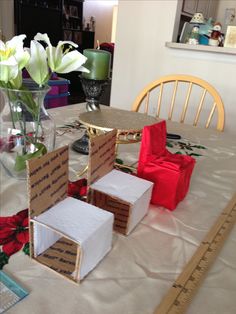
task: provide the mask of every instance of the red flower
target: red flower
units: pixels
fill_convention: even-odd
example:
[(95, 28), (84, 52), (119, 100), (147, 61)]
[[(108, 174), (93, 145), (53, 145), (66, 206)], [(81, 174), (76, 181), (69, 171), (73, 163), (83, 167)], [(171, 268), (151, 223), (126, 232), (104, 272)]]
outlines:
[(16, 136), (14, 135), (12, 135), (8, 137), (6, 141), (6, 138), (0, 138), (0, 151), (2, 151), (11, 152), (11, 151), (15, 146), (15, 142)]
[(2, 250), (6, 255), (10, 256), (20, 250), (23, 246), (25, 244), (30, 241), (29, 240), (29, 233), (28, 226), (29, 222), (28, 213), (28, 209), (26, 209), (19, 212), (15, 215), (8, 217), (0, 217), (0, 245), (2, 245)]
[(81, 197), (86, 196), (87, 192), (87, 180), (83, 178), (84, 179), (82, 179), (72, 182), (69, 181), (68, 186), (68, 196), (70, 196), (75, 198), (79, 198), (80, 199)]

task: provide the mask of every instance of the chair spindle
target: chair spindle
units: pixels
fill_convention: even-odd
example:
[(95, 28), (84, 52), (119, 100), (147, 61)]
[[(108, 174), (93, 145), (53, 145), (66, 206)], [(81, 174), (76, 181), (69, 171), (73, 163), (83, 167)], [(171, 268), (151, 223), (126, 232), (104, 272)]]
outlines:
[(183, 109), (181, 116), (180, 123), (183, 123), (185, 120), (185, 118), (188, 106), (191, 93), (193, 84), (192, 83), (191, 81), (189, 84), (189, 86), (186, 98)]
[(168, 117), (169, 120), (173, 119), (172, 118), (174, 106), (176, 95), (177, 90), (178, 86), (178, 80), (175, 81), (174, 89), (172, 97), (170, 109)]
[(197, 111), (193, 124), (195, 126), (196, 126), (199, 120), (200, 114), (202, 110), (203, 104), (206, 94), (207, 90), (205, 89), (204, 88), (202, 95), (202, 97), (201, 97), (199, 105)]

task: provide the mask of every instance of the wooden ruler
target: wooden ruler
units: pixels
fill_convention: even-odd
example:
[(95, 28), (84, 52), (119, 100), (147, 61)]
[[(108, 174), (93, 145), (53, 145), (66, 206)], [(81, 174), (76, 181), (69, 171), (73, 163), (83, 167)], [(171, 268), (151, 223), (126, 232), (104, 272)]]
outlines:
[(167, 293), (160, 304), (155, 310), (155, 314), (164, 314), (166, 313), (171, 314), (184, 313), (201, 283), (207, 271), (217, 256), (236, 220), (236, 193), (229, 203), (220, 215), (204, 239), (201, 243), (189, 262), (188, 262), (183, 271), (179, 276)]

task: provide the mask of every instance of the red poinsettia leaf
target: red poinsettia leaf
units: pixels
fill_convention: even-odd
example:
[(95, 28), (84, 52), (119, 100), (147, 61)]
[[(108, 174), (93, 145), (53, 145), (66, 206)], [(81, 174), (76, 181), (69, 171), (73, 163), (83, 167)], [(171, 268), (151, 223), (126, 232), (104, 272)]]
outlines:
[(28, 242), (29, 242), (29, 231), (27, 230), (23, 230), (25, 231), (20, 231), (22, 232), (17, 233), (16, 238), (20, 243), (24, 244)]
[(68, 195), (71, 196), (82, 196), (86, 195), (87, 189), (87, 180), (85, 178), (72, 182), (69, 181), (68, 186)]
[(25, 218), (28, 218), (28, 209), (24, 209), (24, 210), (18, 212), (16, 215), (20, 220), (22, 223)]
[(11, 217), (12, 219), (11, 220), (11, 224), (14, 225), (14, 228), (18, 228), (16, 227), (21, 226), (22, 222), (22, 220), (20, 216), (16, 215), (15, 215)]
[(28, 209), (24, 209), (16, 214), (16, 215), (4, 217), (0, 217), (0, 228), (3, 227), (7, 227), (16, 228), (17, 226), (21, 226), (24, 219), (28, 217)]
[(14, 238), (15, 231), (9, 228), (5, 228), (1, 230), (0, 231), (0, 245), (2, 245), (9, 242), (13, 240)]
[(87, 192), (87, 186), (83, 186), (82, 188), (81, 186), (80, 192), (81, 197), (82, 196), (86, 196)]
[(0, 217), (0, 228), (11, 227), (11, 228), (15, 228), (17, 225), (16, 219), (15, 218), (15, 214), (14, 216), (6, 217)]
[(77, 186), (71, 182), (68, 184), (68, 194), (69, 196), (73, 196), (73, 195), (77, 194), (78, 190), (77, 191)]
[(26, 217), (23, 221), (21, 225), (21, 226), (26, 228), (27, 227), (29, 226), (29, 217)]
[(15, 253), (19, 251), (22, 248), (23, 244), (15, 240), (12, 241), (8, 243), (3, 245), (2, 250), (6, 255), (10, 256)]

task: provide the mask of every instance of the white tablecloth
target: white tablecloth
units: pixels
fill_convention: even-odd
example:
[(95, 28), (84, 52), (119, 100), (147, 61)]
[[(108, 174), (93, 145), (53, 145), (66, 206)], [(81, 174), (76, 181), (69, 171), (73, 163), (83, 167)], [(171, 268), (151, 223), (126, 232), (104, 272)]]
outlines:
[[(233, 195), (236, 189), (236, 141), (226, 134), (169, 122), (168, 127), (168, 132), (176, 133), (195, 144), (204, 145), (206, 149), (199, 150), (203, 156), (195, 157), (197, 161), (192, 178), (189, 192), (184, 200), (178, 206), (175, 211), (171, 212), (163, 208), (151, 206), (148, 214), (127, 238), (114, 232), (112, 250), (96, 268), (80, 284), (76, 284), (58, 275), (54, 272), (32, 260), (21, 251), (11, 257), (4, 270), (9, 273), (25, 287), (31, 294), (8, 311), (8, 313), (29, 314), (55, 313), (60, 314), (90, 314), (103, 313), (146, 314), (153, 313), (156, 306), (161, 300), (182, 270), (216, 219)], [(195, 314), (232, 314), (236, 313), (236, 255), (235, 251), (236, 239), (236, 227), (231, 233), (218, 257), (186, 313)], [(22, 209), (27, 208), (26, 183), (8, 177), (1, 168), (1, 216), (10, 216)], [(73, 122), (84, 109), (84, 103), (50, 110), (54, 117), (57, 125)], [(86, 165), (87, 157), (70, 151), (70, 179), (75, 181), (77, 172)], [(120, 146), (120, 157), (131, 162), (137, 158), (138, 150), (138, 144)], [(83, 130), (71, 129), (71, 131), (57, 137), (57, 146), (71, 143), (82, 135)]]

